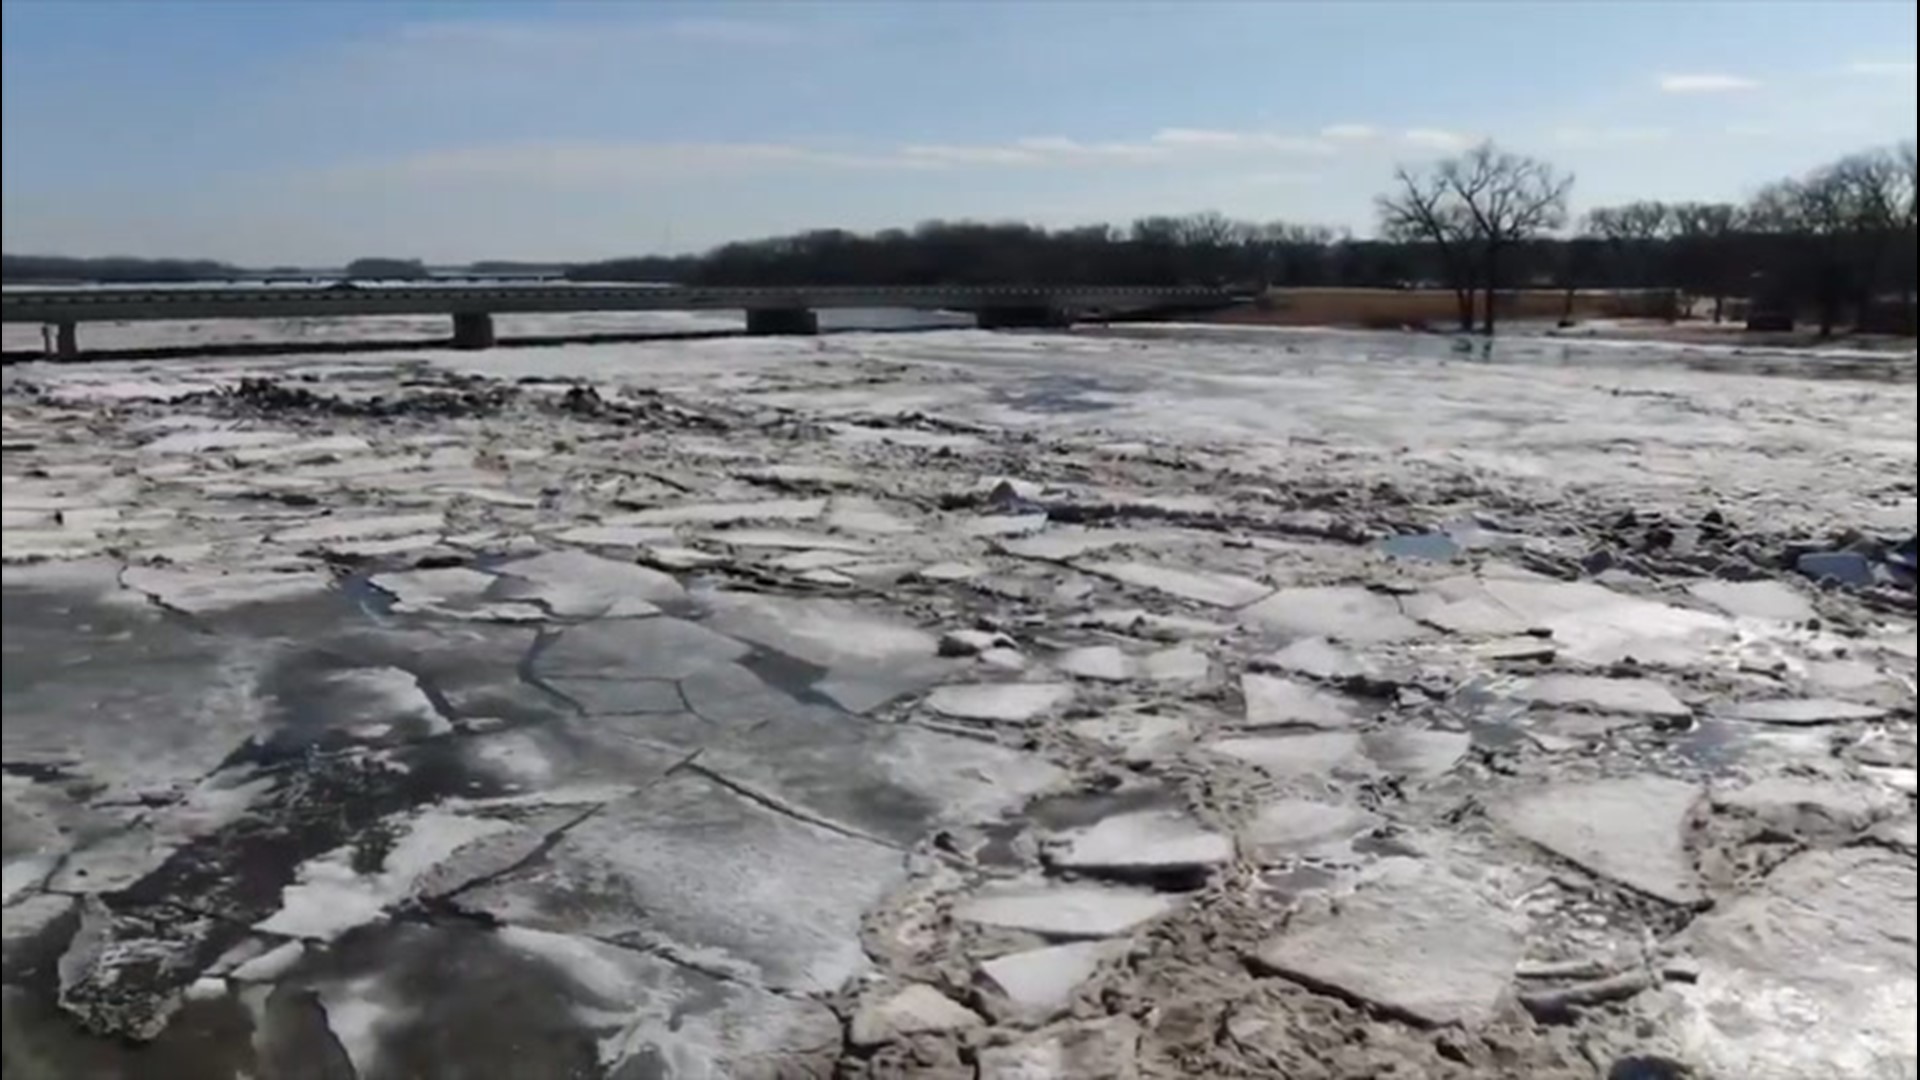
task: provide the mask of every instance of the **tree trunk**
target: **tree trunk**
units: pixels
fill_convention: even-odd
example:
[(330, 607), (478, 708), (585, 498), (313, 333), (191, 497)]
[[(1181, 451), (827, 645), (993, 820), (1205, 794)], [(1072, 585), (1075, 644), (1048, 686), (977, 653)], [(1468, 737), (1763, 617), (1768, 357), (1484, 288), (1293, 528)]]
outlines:
[(1498, 260), (1498, 248), (1489, 244), (1485, 258), (1485, 271), (1484, 286), (1485, 306), (1483, 328), (1483, 333), (1489, 336), (1495, 334), (1496, 324), (1495, 300), (1499, 285)]

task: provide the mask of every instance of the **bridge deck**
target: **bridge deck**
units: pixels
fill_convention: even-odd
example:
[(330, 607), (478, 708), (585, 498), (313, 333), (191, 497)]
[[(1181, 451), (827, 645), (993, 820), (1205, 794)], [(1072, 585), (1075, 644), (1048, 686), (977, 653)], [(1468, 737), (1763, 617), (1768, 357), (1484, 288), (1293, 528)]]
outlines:
[(1027, 308), (1102, 310), (1230, 303), (1236, 298), (1226, 290), (1202, 287), (882, 287), (702, 288), (588, 285), (459, 287), (437, 286), (11, 289), (0, 295), (0, 321), (43, 323), (185, 319), (314, 317), (378, 315), (477, 315), (619, 311), (703, 310), (812, 310), (832, 308), (898, 308), (972, 310)]

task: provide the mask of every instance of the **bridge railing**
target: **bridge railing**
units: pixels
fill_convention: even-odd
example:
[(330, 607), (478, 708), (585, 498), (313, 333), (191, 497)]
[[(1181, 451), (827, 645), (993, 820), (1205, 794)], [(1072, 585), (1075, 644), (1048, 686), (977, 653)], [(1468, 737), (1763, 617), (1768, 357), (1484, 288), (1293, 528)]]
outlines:
[(162, 289), (101, 288), (11, 290), (0, 294), (0, 321), (52, 323), (98, 321), (396, 314), (494, 314), (661, 310), (744, 310), (849, 308), (906, 308), (974, 310), (1028, 306), (1074, 309), (1144, 306), (1226, 300), (1228, 291), (1203, 287), (1044, 287), (844, 286), (727, 288), (616, 286), (605, 285), (456, 287), (365, 287)]

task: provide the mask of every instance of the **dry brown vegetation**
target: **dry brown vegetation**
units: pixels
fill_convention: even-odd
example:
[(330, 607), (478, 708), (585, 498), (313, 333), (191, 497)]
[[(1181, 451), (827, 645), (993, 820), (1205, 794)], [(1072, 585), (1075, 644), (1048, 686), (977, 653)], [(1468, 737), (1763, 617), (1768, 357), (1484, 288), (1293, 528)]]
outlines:
[[(1371, 329), (1450, 328), (1456, 324), (1459, 311), (1454, 292), (1444, 289), (1293, 288), (1268, 290), (1255, 305), (1220, 313), (1215, 321), (1269, 325), (1358, 327)], [(1672, 290), (1584, 290), (1569, 295), (1561, 290), (1507, 290), (1497, 294), (1497, 313), (1501, 319), (1540, 320), (1615, 318), (1672, 318), (1677, 316), (1677, 296)], [(1475, 296), (1476, 320), (1484, 320), (1485, 296)]]

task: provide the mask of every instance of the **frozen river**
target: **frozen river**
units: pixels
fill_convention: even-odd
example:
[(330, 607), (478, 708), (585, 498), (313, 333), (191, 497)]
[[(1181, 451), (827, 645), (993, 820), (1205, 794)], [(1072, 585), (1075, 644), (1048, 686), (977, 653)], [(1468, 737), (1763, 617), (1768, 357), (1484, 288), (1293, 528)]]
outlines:
[(1916, 394), (1913, 358), (1622, 345), (1160, 326), (1039, 336), (955, 330), (244, 361), (11, 366), (4, 375), (5, 1006), (3, 1051), (8, 1077), (1371, 1077), (1545, 1077), (1903, 1078), (1915, 1075), (1914, 588)]

